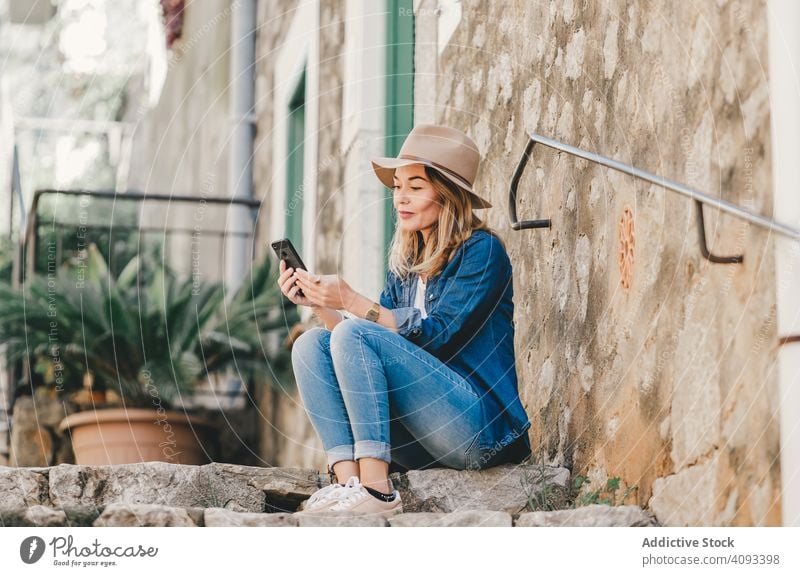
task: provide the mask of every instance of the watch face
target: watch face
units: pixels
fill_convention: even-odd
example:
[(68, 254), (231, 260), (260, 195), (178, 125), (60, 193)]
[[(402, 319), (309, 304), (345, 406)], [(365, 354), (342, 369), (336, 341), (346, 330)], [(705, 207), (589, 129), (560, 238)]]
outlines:
[(374, 322), (378, 320), (379, 316), (379, 310), (374, 307), (373, 307), (367, 312), (366, 316), (366, 320), (367, 319)]

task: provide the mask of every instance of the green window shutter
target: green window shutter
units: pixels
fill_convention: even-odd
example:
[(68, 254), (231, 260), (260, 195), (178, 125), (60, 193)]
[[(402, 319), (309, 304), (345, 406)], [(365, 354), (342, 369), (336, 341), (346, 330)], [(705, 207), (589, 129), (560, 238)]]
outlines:
[[(413, 0), (387, 0), (386, 57), (386, 100), (385, 133), (386, 137), (385, 156), (394, 156), (398, 154), (404, 140), (413, 127), (414, 55), (414, 27)], [(385, 205), (385, 230), (384, 247), (387, 255), (396, 222), (391, 195), (389, 195)], [(387, 267), (385, 257), (383, 277)]]
[(306, 70), (305, 66), (290, 100), (288, 109), (287, 146), (287, 182), (285, 211), (286, 219), (286, 234), (301, 255), (303, 250), (303, 216), (304, 194), (303, 186), (304, 172), (304, 150)]

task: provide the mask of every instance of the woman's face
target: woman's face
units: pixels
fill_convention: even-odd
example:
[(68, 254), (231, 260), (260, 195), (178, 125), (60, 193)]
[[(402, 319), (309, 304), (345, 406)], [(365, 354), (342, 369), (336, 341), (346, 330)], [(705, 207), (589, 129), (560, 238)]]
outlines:
[(394, 206), (398, 213), (398, 225), (407, 232), (421, 231), (426, 241), (430, 230), (438, 220), (441, 209), (441, 205), (438, 199), (438, 194), (434, 189), (432, 184), (426, 175), (423, 164), (413, 164), (395, 169), (393, 184), (393, 200)]

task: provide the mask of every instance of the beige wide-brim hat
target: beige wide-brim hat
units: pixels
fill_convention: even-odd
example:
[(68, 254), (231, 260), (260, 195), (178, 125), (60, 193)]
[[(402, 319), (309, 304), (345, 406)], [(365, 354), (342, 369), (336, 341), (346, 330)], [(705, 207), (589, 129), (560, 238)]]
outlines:
[(491, 208), (491, 203), (476, 194), (473, 187), (480, 160), (480, 153), (474, 141), (461, 131), (443, 126), (428, 124), (421, 124), (414, 127), (405, 139), (397, 158), (389, 157), (379, 157), (371, 159), (372, 166), (379, 180), (388, 188), (392, 188), (395, 169), (400, 167), (418, 163), (427, 165), (438, 170), (443, 176), (464, 189), (470, 194), (474, 208)]

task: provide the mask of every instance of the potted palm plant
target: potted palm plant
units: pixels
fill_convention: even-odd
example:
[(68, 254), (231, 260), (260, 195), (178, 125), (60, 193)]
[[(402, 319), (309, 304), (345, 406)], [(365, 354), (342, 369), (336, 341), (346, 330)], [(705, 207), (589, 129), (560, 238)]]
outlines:
[[(207, 446), (215, 431), (211, 422), (179, 409), (201, 382), (234, 366), (241, 375), (268, 368), (263, 336), (270, 331), (283, 329), (290, 320), (281, 314), (282, 297), (275, 281), (276, 271), (269, 258), (255, 265), (239, 289), (227, 302), (222, 284), (193, 281), (137, 256), (133, 258), (115, 279), (97, 248), (91, 244), (84, 259), (44, 276), (33, 277), (20, 291), (0, 282), (0, 343), (5, 343), (9, 360), (30, 359), (60, 394), (85, 394), (87, 386), (101, 395), (93, 397), (92, 409), (69, 415), (60, 425), (71, 437), (77, 464), (110, 464), (156, 460), (196, 465), (208, 461)], [(269, 360), (280, 365), (289, 362), (285, 356)]]

